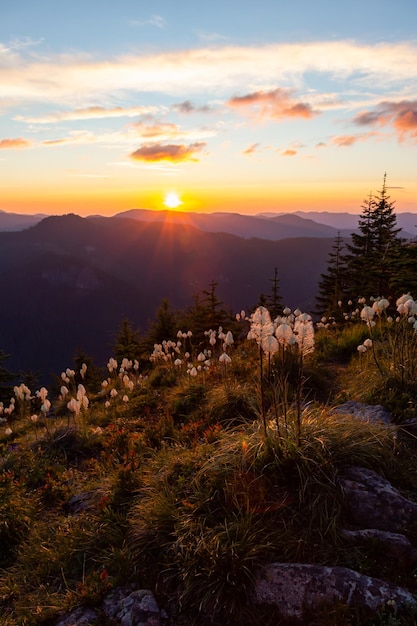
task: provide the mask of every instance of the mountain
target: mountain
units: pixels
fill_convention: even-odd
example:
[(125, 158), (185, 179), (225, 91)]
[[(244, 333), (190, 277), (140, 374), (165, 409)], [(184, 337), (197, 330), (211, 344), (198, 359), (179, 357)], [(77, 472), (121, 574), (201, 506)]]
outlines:
[(25, 229), (37, 223), (43, 219), (48, 216), (45, 214), (23, 214), (11, 213), (0, 210), (0, 231), (17, 231)]
[(69, 215), (49, 217), (23, 232), (0, 232), (0, 278), (4, 303), (0, 309), (0, 348), (12, 356), (5, 363), (10, 370), (42, 370), (43, 374), (58, 373), (70, 365), (76, 350), (82, 350), (93, 356), (100, 365), (110, 356), (115, 337), (123, 317), (128, 317), (134, 326), (145, 331), (164, 297), (168, 298), (172, 307), (181, 309), (191, 304), (193, 294), (207, 288), (214, 279), (218, 284), (217, 295), (233, 313), (257, 304), (260, 294), (270, 292), (274, 268), (278, 268), (281, 294), (286, 305), (312, 311), (319, 278), (327, 265), (328, 253), (333, 243), (333, 238), (295, 238), (276, 241), (254, 238), (247, 239), (226, 233), (205, 232), (187, 224), (168, 222), (143, 221), (125, 218), (85, 218)]
[(295, 237), (333, 237), (337, 236), (337, 230), (329, 226), (317, 223), (310, 219), (305, 219), (292, 214), (279, 215), (269, 219), (259, 216), (244, 215), (236, 213), (226, 213), (220, 212), (207, 214), (201, 213), (174, 211), (153, 211), (141, 209), (135, 209), (117, 214), (118, 218), (138, 219), (142, 221), (160, 221), (193, 226), (205, 232), (223, 232), (246, 238), (254, 237), (271, 240), (278, 240)]

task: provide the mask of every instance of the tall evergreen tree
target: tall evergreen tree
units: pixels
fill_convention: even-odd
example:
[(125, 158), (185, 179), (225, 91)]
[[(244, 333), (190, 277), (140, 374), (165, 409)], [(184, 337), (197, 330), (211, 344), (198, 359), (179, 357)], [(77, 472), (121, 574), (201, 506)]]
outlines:
[(282, 304), (282, 299), (280, 293), (280, 285), (278, 275), (278, 270), (276, 266), (274, 269), (274, 277), (268, 280), (272, 283), (270, 293), (265, 296), (265, 305), (268, 309), (271, 315), (272, 319), (275, 319), (278, 315), (282, 314), (283, 305)]
[(351, 243), (347, 245), (348, 253), (347, 258), (347, 272), (349, 295), (353, 300), (358, 297), (383, 296), (387, 297), (391, 296), (390, 283), (391, 275), (393, 271), (393, 260), (401, 243), (398, 234), (400, 230), (396, 225), (396, 216), (394, 212), (394, 205), (387, 193), (385, 173), (382, 188), (375, 196), (370, 195), (364, 203), (362, 213), (359, 219), (359, 233), (351, 233)]
[(344, 249), (344, 244), (343, 237), (338, 232), (331, 250), (328, 256), (328, 265), (327, 272), (322, 274), (319, 284), (319, 294), (316, 298), (317, 305), (316, 310), (320, 315), (331, 316), (337, 319), (342, 316), (342, 309), (338, 303), (345, 300), (347, 290), (346, 279), (346, 258), (343, 253)]

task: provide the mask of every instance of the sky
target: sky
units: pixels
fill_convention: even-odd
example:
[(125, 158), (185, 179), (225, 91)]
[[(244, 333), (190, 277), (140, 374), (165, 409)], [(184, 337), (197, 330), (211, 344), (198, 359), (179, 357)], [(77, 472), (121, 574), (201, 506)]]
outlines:
[(360, 213), (364, 200), (381, 189), (385, 172), (390, 195), (398, 212), (417, 211), (417, 21), (416, 0), (352, 0), (342, 3), (334, 1), (230, 0), (203, 2), (184, 0), (71, 0), (0, 0), (0, 211), (23, 213), (110, 215), (133, 208), (160, 210), (169, 207), (184, 211), (256, 213), (265, 212), (326, 211)]

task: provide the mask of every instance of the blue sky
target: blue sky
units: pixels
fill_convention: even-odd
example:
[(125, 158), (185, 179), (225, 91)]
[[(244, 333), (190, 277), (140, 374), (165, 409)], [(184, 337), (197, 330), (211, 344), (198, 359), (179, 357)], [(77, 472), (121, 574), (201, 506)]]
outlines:
[(264, 210), (347, 210), (359, 212), (363, 198), (380, 188), (385, 171), (399, 210), (417, 210), (416, 146), (417, 142), (417, 19), (414, 1), (355, 1), (345, 4), (327, 1), (286, 3), (279, 1), (201, 3), (161, 0), (151, 2), (78, 0), (68, 3), (46, 0), (15, 0), (0, 6), (0, 209), (21, 212), (99, 212), (110, 214), (129, 208), (163, 208), (166, 193), (177, 193), (183, 210), (230, 210), (252, 213)]

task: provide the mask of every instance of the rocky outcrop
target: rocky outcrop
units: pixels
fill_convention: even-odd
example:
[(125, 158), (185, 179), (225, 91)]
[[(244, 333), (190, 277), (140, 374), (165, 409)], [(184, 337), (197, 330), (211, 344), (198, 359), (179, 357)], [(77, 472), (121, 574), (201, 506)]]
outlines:
[(151, 591), (144, 589), (135, 589), (134, 585), (124, 587), (116, 588), (104, 598), (100, 611), (83, 607), (79, 607), (68, 614), (61, 617), (55, 626), (98, 626), (103, 623), (100, 616), (104, 616), (106, 621), (117, 626), (160, 626), (166, 616), (165, 612), (161, 612)]
[(315, 565), (280, 563), (271, 563), (257, 572), (254, 587), (254, 602), (259, 605), (264, 604), (275, 606), (283, 619), (293, 618), (304, 624), (305, 615), (336, 604), (377, 612), (390, 604), (400, 611), (410, 606), (417, 606), (417, 601), (408, 591), (375, 578), (362, 575), (355, 571), (342, 567), (330, 567)]
[(367, 529), (371, 528), (393, 532), (401, 532), (417, 527), (417, 504), (407, 499), (385, 479), (373, 470), (361, 467), (352, 466), (345, 469), (339, 480), (344, 496), (344, 506), (346, 517), (350, 524), (356, 527)]

